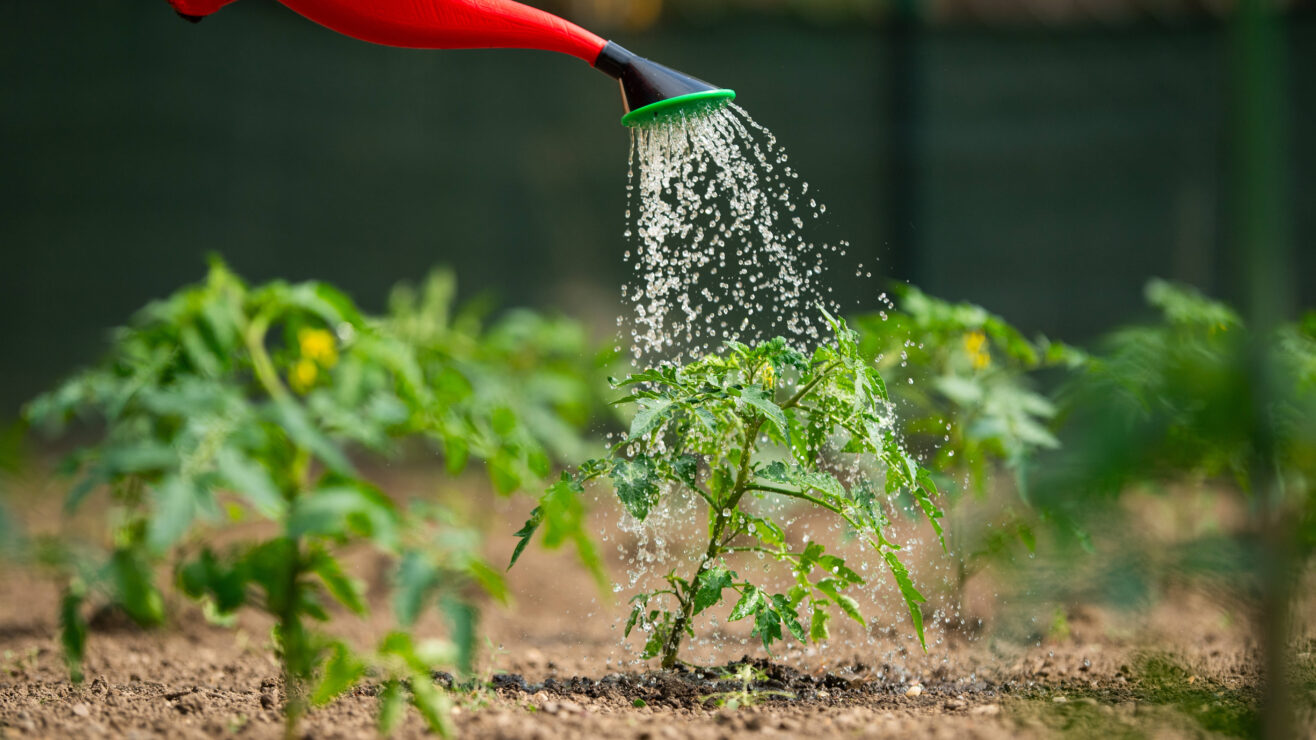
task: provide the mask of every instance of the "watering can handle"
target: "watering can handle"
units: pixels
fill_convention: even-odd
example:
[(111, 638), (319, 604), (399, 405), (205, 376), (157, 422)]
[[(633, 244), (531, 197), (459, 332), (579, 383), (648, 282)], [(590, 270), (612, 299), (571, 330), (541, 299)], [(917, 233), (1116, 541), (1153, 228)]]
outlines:
[[(426, 49), (492, 48), (523, 48), (553, 51), (573, 55), (594, 66), (607, 41), (598, 36), (553, 14), (510, 0), (278, 0), (284, 5), (303, 16), (330, 29), (361, 40), (389, 46)], [(167, 0), (181, 16), (195, 21), (213, 13), (234, 0)]]

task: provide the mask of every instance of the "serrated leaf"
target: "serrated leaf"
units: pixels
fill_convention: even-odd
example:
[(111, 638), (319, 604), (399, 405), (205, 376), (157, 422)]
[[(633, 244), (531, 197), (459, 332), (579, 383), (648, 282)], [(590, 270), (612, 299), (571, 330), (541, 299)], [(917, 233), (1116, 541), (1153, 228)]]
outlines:
[(681, 481), (692, 487), (697, 485), (698, 462), (696, 457), (692, 455), (679, 455), (671, 459), (671, 466), (673, 474)]
[(897, 583), (899, 589), (909, 609), (912, 622), (915, 628), (922, 647), (926, 652), (926, 643), (924, 634), (922, 613), (918, 605), (925, 602), (925, 598), (915, 587), (904, 565), (899, 561), (894, 552), (888, 551), (883, 551), (883, 555)]
[[(517, 535), (523, 537), (514, 554), (515, 559), (536, 529), (543, 528), (543, 546), (552, 550), (569, 541), (575, 545), (578, 557), (594, 577), (596, 583), (601, 590), (609, 587), (607, 575), (601, 558), (585, 525), (585, 509), (581, 499), (583, 488), (582, 484), (564, 471), (560, 478), (547, 489), (531, 518)], [(581, 467), (581, 472), (589, 470), (591, 475), (600, 473), (604, 468), (592, 461)]]
[(673, 400), (665, 398), (641, 399), (637, 402), (637, 410), (630, 427), (629, 438), (635, 440), (643, 437), (666, 421), (673, 409)]
[(694, 615), (718, 603), (721, 599), (723, 589), (730, 588), (734, 579), (737, 577), (735, 573), (723, 567), (715, 566), (700, 572), (696, 579), (696, 585), (694, 597)]
[(760, 471), (760, 476), (768, 480), (795, 486), (802, 489), (816, 491), (836, 500), (846, 499), (846, 489), (834, 476), (823, 471), (811, 471), (796, 465), (788, 465), (780, 461), (775, 461)]
[(770, 649), (772, 642), (782, 639), (781, 617), (771, 606), (759, 610), (755, 616), (755, 624), (751, 634), (759, 636), (765, 649)]
[(702, 406), (695, 406), (692, 411), (695, 418), (709, 431), (715, 431), (718, 425), (716, 417), (707, 409)]
[(544, 519), (541, 507), (536, 507), (532, 511), (530, 516), (520, 529), (514, 535), (518, 540), (506, 569), (510, 570), (515, 564)]
[(653, 506), (657, 504), (659, 495), (658, 477), (648, 456), (638, 455), (634, 459), (617, 461), (610, 474), (619, 499), (630, 514), (638, 520), (643, 521)]
[(740, 398), (743, 403), (753, 408), (760, 413), (775, 426), (779, 433), (786, 435), (788, 426), (784, 412), (773, 400), (771, 392), (757, 385), (748, 385), (741, 392)]
[(789, 598), (780, 594), (774, 594), (772, 598), (774, 608), (790, 633), (798, 640), (802, 642), (806, 641), (806, 633), (800, 622), (795, 606)]
[(728, 621), (735, 621), (759, 612), (767, 603), (764, 593), (754, 585), (746, 584), (740, 598), (737, 602), (728, 618)]
[(817, 560), (818, 565), (824, 569), (830, 574), (852, 584), (860, 584), (864, 583), (863, 578), (847, 566), (842, 558), (834, 555), (822, 555)]

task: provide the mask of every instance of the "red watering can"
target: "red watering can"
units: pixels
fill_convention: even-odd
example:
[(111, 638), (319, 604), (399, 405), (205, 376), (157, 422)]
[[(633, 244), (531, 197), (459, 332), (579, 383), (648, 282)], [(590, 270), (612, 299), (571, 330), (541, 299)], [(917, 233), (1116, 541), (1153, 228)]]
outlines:
[[(424, 49), (507, 48), (540, 49), (574, 55), (620, 82), (625, 110), (622, 122), (631, 127), (669, 116), (723, 106), (736, 95), (732, 90), (718, 88), (703, 81), (638, 56), (562, 18), (511, 0), (279, 0), (282, 4), (314, 22), (360, 40), (389, 46)], [(196, 22), (235, 0), (168, 0), (179, 14)]]

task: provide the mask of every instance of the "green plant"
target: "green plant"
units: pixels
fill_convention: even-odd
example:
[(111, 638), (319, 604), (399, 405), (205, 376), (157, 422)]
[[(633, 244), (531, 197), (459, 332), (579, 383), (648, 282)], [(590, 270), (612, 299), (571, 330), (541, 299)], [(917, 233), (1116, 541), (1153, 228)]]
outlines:
[[(1156, 280), (1146, 285), (1146, 300), (1160, 312), (1159, 320), (1119, 329), (1108, 336), (1062, 396), (1064, 448), (1040, 465), (1032, 487), (1035, 503), (1059, 520), (1108, 521), (1120, 535), (1130, 527), (1121, 504), (1132, 489), (1161, 494), (1178, 482), (1205, 485), (1237, 498), (1240, 521), (1222, 531), (1192, 532), (1178, 542), (1154, 541), (1148, 545), (1157, 553), (1169, 553), (1178, 578), (1211, 578), (1217, 586), (1235, 590), (1257, 608), (1251, 613), (1258, 642), (1265, 646), (1265, 721), (1281, 727), (1293, 705), (1285, 698), (1292, 639), (1291, 619), (1295, 591), (1316, 550), (1316, 391), (1311, 372), (1316, 365), (1316, 321), (1309, 314), (1301, 322), (1250, 328), (1232, 309), (1187, 287)], [(1146, 567), (1122, 569), (1106, 588), (1107, 593), (1145, 589), (1145, 580), (1162, 575)], [(1115, 537), (1088, 545), (1109, 560), (1127, 556), (1131, 546)]]
[(403, 283), (392, 291), (382, 327), (414, 349), (419, 368), (438, 405), (451, 411), (439, 426), (449, 472), (459, 472), (471, 456), (483, 459), (495, 488), (504, 493), (541, 482), (550, 472), (551, 459), (566, 463), (589, 455), (593, 445), (581, 433), (596, 417), (604, 403), (596, 389), (605, 379), (601, 369), (610, 363), (614, 352), (596, 352), (579, 322), (514, 308), (489, 322), (489, 301), (476, 300), (459, 307), (456, 302), (456, 278), (447, 270), (435, 270), (418, 287)]
[(16, 522), (8, 509), (7, 500), (12, 477), (19, 467), (19, 440), (18, 427), (15, 425), (8, 429), (0, 429), (0, 560), (13, 557), (22, 550), (22, 537)]
[(1084, 355), (1071, 347), (1042, 337), (1032, 342), (1002, 318), (973, 303), (951, 303), (928, 295), (910, 285), (896, 286), (897, 305), (889, 310), (854, 318), (863, 356), (875, 359), (879, 369), (890, 382), (891, 394), (899, 409), (902, 428), (910, 446), (929, 452), (932, 467), (942, 471), (968, 471), (975, 490), (982, 491), (992, 465), (999, 463), (1018, 471), (1036, 452), (1059, 446), (1050, 428), (1057, 409), (1047, 397), (1036, 391), (1029, 373), (1058, 366), (1077, 368), (1084, 362)]
[(721, 676), (721, 680), (734, 682), (739, 685), (734, 689), (701, 696), (699, 702), (706, 703), (711, 702), (719, 707), (733, 710), (743, 707), (753, 706), (768, 697), (794, 698), (795, 694), (782, 690), (762, 689), (755, 686), (768, 680), (768, 675), (747, 661), (737, 666), (734, 671), (724, 670)]
[[(1255, 338), (1230, 306), (1206, 298), (1193, 289), (1154, 279), (1145, 287), (1146, 301), (1160, 313), (1159, 321), (1120, 328), (1105, 337), (1085, 367), (1060, 393), (1066, 416), (1067, 452), (1039, 477), (1050, 505), (1062, 508), (1067, 500), (1080, 506), (1120, 494), (1136, 483), (1184, 478), (1222, 478), (1246, 492), (1252, 469), (1257, 465), (1249, 407), (1257, 390), (1246, 366), (1253, 352), (1268, 353), (1275, 368), (1276, 396), (1267, 422), (1276, 444), (1271, 462), (1288, 481), (1293, 505), (1306, 503), (1316, 475), (1316, 432), (1310, 412), (1316, 402), (1316, 318), (1282, 326), (1274, 336)], [(1072, 496), (1076, 491), (1088, 494), (1086, 498)]]
[[(952, 597), (960, 602), (968, 579), (993, 561), (1008, 557), (1021, 545), (1031, 553), (1036, 547), (1037, 512), (1030, 507), (1026, 481), (1027, 465), (1041, 452), (1060, 446), (1051, 429), (1058, 411), (1050, 399), (1035, 388), (1035, 373), (1053, 368), (1078, 369), (1086, 359), (1080, 351), (1042, 337), (1032, 341), (1000, 317), (973, 303), (949, 303), (905, 284), (895, 286), (897, 303), (881, 312), (855, 317), (862, 355), (873, 359), (888, 382), (906, 444), (926, 459), (946, 497), (944, 528), (956, 571)], [(999, 469), (1010, 470), (1019, 497), (1014, 501), (987, 484)], [(950, 609), (963, 618), (962, 605)]]
[[(624, 508), (637, 519), (644, 520), (662, 497), (682, 489), (707, 505), (707, 544), (688, 577), (669, 572), (666, 588), (635, 595), (626, 634), (638, 626), (647, 635), (644, 657), (661, 656), (664, 668), (675, 665), (683, 637), (693, 634), (692, 617), (720, 602), (726, 589), (738, 594), (730, 619), (753, 618), (753, 631), (768, 649), (787, 632), (800, 641), (827, 639), (831, 606), (864, 624), (857, 603), (845, 591), (865, 580), (816, 541), (796, 550), (771, 514), (756, 514), (752, 502), (766, 497), (787, 499), (831, 512), (882, 556), (906, 603), (920, 642), (924, 640), (920, 595), (897, 553), (901, 547), (885, 535), (889, 522), (883, 498), (900, 492), (910, 495), (941, 535), (933, 479), (899, 444), (884, 383), (874, 367), (861, 356), (855, 336), (842, 321), (828, 317), (835, 338), (807, 357), (778, 339), (752, 347), (730, 342), (724, 354), (710, 355), (682, 367), (666, 366), (634, 374), (620, 383), (632, 392), (616, 403), (633, 403), (636, 409), (627, 437), (612, 448), (609, 458), (587, 462), (551, 486), (523, 530), (513, 561), (540, 527), (549, 546), (573, 540), (591, 562), (598, 562), (582, 529), (581, 495), (586, 481), (607, 476)], [(760, 553), (788, 567), (796, 583), (785, 593), (771, 594), (733, 572), (723, 558), (739, 551)], [(837, 473), (865, 455), (880, 461), (884, 480)], [(800, 620), (799, 608), (807, 603), (811, 611), (807, 631)]]
[[(70, 511), (97, 489), (109, 491), (112, 548), (105, 554), (48, 541), (41, 559), (62, 578), (61, 621), (64, 646), (75, 680), (86, 636), (82, 602), (94, 595), (116, 605), (141, 624), (159, 624), (165, 617), (164, 596), (155, 579), (156, 566), (173, 555), (178, 586), (220, 618), (246, 606), (266, 612), (275, 618), (274, 638), (283, 667), (288, 735), (308, 705), (329, 700), (369, 673), (382, 681), (380, 726), (389, 729), (408, 699), (436, 730), (444, 730), (444, 699), (428, 677), (436, 661), (468, 669), (475, 635), (472, 587), (505, 597), (500, 575), (473, 555), (479, 543), (441, 510), (421, 504), (406, 511), (360, 474), (348, 453), (356, 450), (394, 456), (404, 440), (424, 440), (442, 450), (456, 471), (473, 455), (488, 460), (491, 478), (504, 490), (548, 469), (541, 438), (505, 402), (492, 402), (476, 377), (501, 360), (481, 333), (447, 331), (442, 345), (402, 333), (403, 314), (381, 322), (362, 315), (345, 295), (322, 283), (247, 285), (217, 262), (205, 282), (144, 308), (129, 328), (120, 329), (106, 361), (28, 405), (28, 419), (53, 428), (78, 415), (104, 423), (103, 440), (71, 457), (69, 467), (81, 475), (66, 501)], [(367, 543), (395, 560), (394, 611), (403, 630), (430, 604), (439, 603), (450, 624), (452, 645), (416, 644), (404, 630), (391, 633), (366, 654), (307, 625), (329, 620), (328, 601), (356, 614), (367, 611), (362, 585), (347, 575), (334, 553), (350, 543)], [(276, 525), (268, 538), (220, 549), (207, 546), (204, 524), (255, 515)], [(533, 387), (534, 368), (524, 368), (520, 377)], [(549, 416), (555, 407), (526, 404)], [(561, 425), (538, 432), (559, 434)]]

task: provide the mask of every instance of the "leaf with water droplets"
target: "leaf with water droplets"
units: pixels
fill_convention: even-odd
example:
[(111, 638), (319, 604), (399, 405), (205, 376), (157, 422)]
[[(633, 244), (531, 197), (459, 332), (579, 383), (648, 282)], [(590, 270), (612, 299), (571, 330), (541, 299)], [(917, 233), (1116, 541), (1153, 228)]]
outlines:
[(643, 521), (653, 506), (657, 504), (659, 494), (658, 479), (649, 456), (637, 455), (634, 459), (617, 461), (610, 474), (619, 499), (630, 514), (638, 520)]
[(760, 636), (765, 649), (769, 649), (773, 641), (782, 639), (781, 619), (779, 614), (772, 608), (762, 608), (756, 613), (754, 630), (750, 634)]
[(757, 385), (751, 385), (742, 389), (740, 397), (744, 404), (751, 407), (760, 413), (777, 428), (780, 433), (786, 435), (788, 427), (784, 412), (773, 400), (770, 392)]
[(828, 626), (828, 622), (830, 618), (830, 614), (822, 608), (819, 604), (815, 604), (812, 610), (812, 614), (809, 637), (811, 641), (816, 643), (828, 640), (830, 636)]
[(847, 595), (840, 592), (842, 586), (837, 581), (830, 579), (824, 579), (815, 584), (816, 588), (838, 605), (845, 614), (863, 626), (865, 621), (856, 601)]
[(629, 432), (629, 440), (633, 441), (643, 437), (666, 421), (673, 409), (673, 400), (664, 398), (657, 399), (640, 399), (637, 403), (637, 411), (632, 421)]
[(720, 602), (723, 589), (731, 587), (733, 580), (737, 577), (736, 573), (720, 566), (714, 566), (700, 572), (696, 579), (696, 585), (694, 597), (694, 615)]
[(926, 643), (924, 634), (922, 613), (919, 605), (925, 601), (925, 597), (916, 589), (904, 565), (899, 561), (894, 552), (884, 550), (883, 555), (895, 579), (910, 612), (911, 620), (914, 625), (922, 647), (926, 652)]
[(741, 597), (736, 604), (728, 618), (729, 621), (735, 621), (759, 612), (766, 604), (765, 594), (759, 589), (751, 584), (745, 584)]
[(798, 640), (802, 642), (806, 641), (806, 633), (799, 621), (795, 606), (787, 596), (775, 593), (772, 598), (774, 608), (781, 620), (786, 626), (789, 632)]

